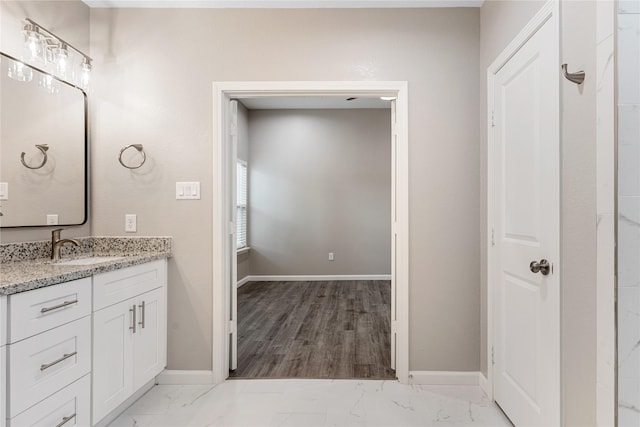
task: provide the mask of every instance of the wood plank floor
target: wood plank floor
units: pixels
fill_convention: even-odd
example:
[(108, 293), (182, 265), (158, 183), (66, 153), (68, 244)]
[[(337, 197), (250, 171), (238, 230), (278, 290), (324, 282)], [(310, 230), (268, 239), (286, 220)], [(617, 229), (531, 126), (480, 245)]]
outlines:
[(238, 289), (238, 369), (231, 373), (230, 378), (328, 378), (337, 379), (352, 378), (385, 379), (395, 378), (395, 372), (390, 368), (390, 281), (315, 281), (311, 282), (250, 282)]

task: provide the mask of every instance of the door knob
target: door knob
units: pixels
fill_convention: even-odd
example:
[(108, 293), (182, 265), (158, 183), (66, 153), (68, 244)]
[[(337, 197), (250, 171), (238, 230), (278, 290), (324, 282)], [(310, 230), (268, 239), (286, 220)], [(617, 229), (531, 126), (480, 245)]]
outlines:
[(551, 270), (551, 266), (549, 262), (545, 259), (541, 259), (539, 263), (533, 260), (530, 264), (530, 271), (534, 273), (536, 273), (540, 272), (545, 276), (549, 274)]

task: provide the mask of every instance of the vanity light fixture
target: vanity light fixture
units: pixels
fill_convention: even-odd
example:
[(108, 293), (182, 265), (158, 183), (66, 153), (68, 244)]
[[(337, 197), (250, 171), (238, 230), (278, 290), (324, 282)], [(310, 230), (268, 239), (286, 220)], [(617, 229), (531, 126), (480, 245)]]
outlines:
[[(74, 78), (79, 75), (79, 81), (74, 81), (70, 82), (84, 89), (88, 87), (91, 69), (92, 59), (87, 55), (50, 31), (28, 18), (26, 18), (23, 30), (28, 59), (43, 62), (47, 65), (51, 64), (56, 69), (51, 71), (58, 77), (64, 79), (68, 77)], [(70, 68), (80, 67), (79, 73)], [(74, 66), (73, 56), (80, 58), (75, 61), (75, 67)]]

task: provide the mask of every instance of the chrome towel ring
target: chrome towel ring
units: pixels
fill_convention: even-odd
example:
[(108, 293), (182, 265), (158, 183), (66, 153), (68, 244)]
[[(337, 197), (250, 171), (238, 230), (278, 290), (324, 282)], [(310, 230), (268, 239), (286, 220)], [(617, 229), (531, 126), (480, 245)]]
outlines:
[(47, 153), (46, 153), (49, 148), (47, 144), (38, 144), (34, 146), (41, 151), (43, 155), (43, 157), (42, 161), (39, 165), (35, 166), (30, 166), (25, 162), (24, 158), (26, 154), (25, 152), (21, 152), (21, 161), (22, 163), (26, 168), (34, 170), (42, 168), (47, 162), (48, 158)]
[[(146, 155), (143, 149), (143, 144), (131, 144), (126, 146), (121, 149), (119, 155), (118, 160), (122, 166), (128, 169), (136, 169), (141, 167), (145, 163), (146, 159)], [(122, 159), (123, 152), (130, 148), (135, 148), (142, 155), (142, 159), (139, 164), (131, 166), (124, 163)]]

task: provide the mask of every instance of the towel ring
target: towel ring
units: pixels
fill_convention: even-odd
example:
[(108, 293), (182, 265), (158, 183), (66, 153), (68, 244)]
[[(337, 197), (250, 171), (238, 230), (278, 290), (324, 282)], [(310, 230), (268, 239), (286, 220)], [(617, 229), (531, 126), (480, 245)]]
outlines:
[(21, 161), (22, 163), (26, 168), (34, 170), (42, 168), (47, 162), (48, 158), (46, 151), (49, 149), (48, 144), (36, 144), (35, 147), (41, 151), (43, 155), (43, 157), (42, 161), (39, 165), (35, 166), (29, 166), (24, 160), (26, 153), (24, 152), (21, 153)]
[[(122, 166), (128, 169), (135, 169), (139, 168), (145, 163), (146, 159), (146, 155), (143, 149), (143, 145), (141, 144), (131, 144), (122, 148), (119, 154), (118, 160)], [(127, 165), (123, 162), (122, 157), (123, 153), (130, 148), (134, 148), (139, 152), (140, 152), (142, 156), (142, 161), (138, 164), (133, 166)]]

